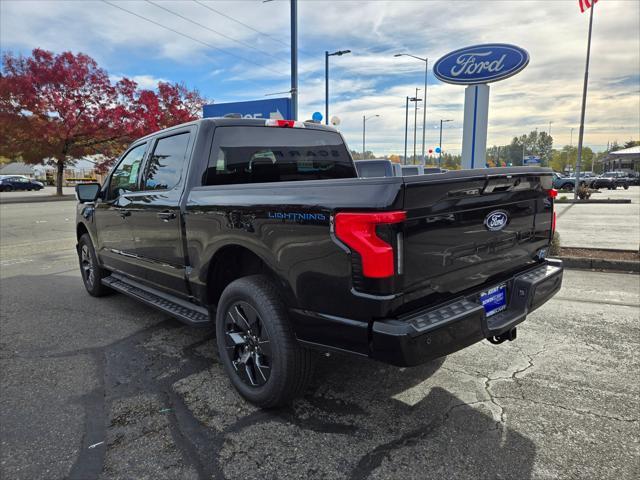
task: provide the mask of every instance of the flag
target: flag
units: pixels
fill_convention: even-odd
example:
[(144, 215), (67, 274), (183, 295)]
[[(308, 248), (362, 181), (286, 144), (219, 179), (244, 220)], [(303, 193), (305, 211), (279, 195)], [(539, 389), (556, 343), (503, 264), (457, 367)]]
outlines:
[(583, 13), (599, 0), (578, 0), (579, 5), (582, 13)]

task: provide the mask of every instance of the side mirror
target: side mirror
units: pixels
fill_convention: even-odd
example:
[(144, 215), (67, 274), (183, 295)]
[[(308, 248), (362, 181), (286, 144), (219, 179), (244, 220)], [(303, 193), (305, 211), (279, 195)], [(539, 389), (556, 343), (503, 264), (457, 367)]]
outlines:
[(94, 202), (97, 198), (100, 192), (101, 186), (99, 183), (84, 183), (80, 184), (77, 184), (75, 188), (77, 197), (80, 203)]

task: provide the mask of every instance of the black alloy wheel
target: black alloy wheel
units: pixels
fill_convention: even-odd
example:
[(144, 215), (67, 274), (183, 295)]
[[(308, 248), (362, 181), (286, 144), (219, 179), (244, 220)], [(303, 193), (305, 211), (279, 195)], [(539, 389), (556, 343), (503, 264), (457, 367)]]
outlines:
[(260, 316), (254, 307), (244, 301), (237, 301), (229, 306), (225, 315), (225, 350), (237, 375), (247, 385), (251, 387), (259, 387), (266, 384), (271, 374), (272, 357), (271, 344), (267, 331)]
[(264, 408), (277, 407), (290, 404), (298, 395), (302, 394), (312, 374), (315, 355), (298, 341), (291, 325), (287, 306), (276, 283), (268, 275), (250, 275), (233, 281), (225, 288), (216, 307), (216, 339), (220, 361), (233, 386), (242, 397), (257, 406)]
[(78, 255), (82, 279), (85, 287), (88, 293), (93, 296), (98, 297), (112, 293), (113, 291), (102, 283), (102, 279), (110, 275), (109, 271), (101, 267), (96, 256), (89, 234), (85, 234), (80, 237), (78, 244)]
[(92, 256), (89, 250), (89, 246), (86, 244), (82, 244), (80, 251), (80, 257), (81, 271), (83, 278), (88, 290), (94, 288), (96, 280), (95, 264)]

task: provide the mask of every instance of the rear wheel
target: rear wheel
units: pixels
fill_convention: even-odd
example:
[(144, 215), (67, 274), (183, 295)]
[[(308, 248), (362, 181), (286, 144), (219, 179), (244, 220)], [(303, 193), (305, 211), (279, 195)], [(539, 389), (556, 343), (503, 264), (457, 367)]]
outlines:
[(80, 237), (78, 245), (78, 251), (81, 273), (84, 285), (89, 294), (96, 297), (100, 297), (112, 293), (112, 290), (102, 284), (102, 279), (109, 275), (109, 271), (99, 266), (93, 245), (90, 236), (86, 233)]
[(298, 343), (289, 324), (286, 308), (275, 285), (267, 276), (255, 275), (235, 280), (223, 292), (217, 309), (216, 328), (217, 343), (220, 357), (226, 372), (237, 391), (247, 400), (261, 407), (274, 407), (288, 404), (297, 396), (302, 393), (312, 373), (312, 353)]

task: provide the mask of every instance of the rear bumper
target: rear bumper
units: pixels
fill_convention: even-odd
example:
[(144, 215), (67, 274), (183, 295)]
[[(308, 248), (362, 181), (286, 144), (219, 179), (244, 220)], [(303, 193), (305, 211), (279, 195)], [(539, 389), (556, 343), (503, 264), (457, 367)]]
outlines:
[(486, 317), (484, 308), (479, 301), (479, 293), (487, 287), (442, 305), (412, 313), (399, 319), (386, 319), (373, 322), (369, 355), (375, 359), (400, 366), (408, 366), (417, 365), (454, 352), (487, 338), (498, 336), (511, 330), (517, 325), (525, 320), (527, 314), (538, 308), (553, 296), (561, 287), (563, 271), (562, 261), (548, 259), (545, 263), (512, 277), (504, 282), (507, 286), (508, 303), (506, 309), (490, 317)]

